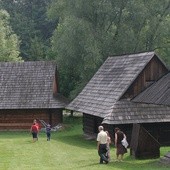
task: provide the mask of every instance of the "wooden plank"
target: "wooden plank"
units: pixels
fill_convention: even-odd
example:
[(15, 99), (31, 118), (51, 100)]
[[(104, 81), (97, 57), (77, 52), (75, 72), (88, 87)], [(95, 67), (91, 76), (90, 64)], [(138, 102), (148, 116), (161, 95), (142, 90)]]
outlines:
[(134, 124), (132, 132), (132, 136), (131, 140), (132, 144), (130, 145), (131, 155), (132, 153), (135, 158), (145, 159), (152, 158), (156, 158), (160, 157), (160, 145), (158, 141), (144, 128), (140, 125), (138, 124)]
[(12, 127), (16, 126), (14, 127), (18, 126), (16, 127), (20, 126), (18, 127), (25, 126), (30, 126), (30, 128), (32, 124), (28, 123), (9, 123), (11, 124), (5, 123), (0, 123), (0, 127)]

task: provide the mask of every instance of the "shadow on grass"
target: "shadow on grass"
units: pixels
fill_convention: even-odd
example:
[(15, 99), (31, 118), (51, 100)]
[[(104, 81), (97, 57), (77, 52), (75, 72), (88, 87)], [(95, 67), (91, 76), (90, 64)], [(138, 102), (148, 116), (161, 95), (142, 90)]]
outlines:
[(84, 135), (76, 134), (74, 135), (67, 135), (55, 137), (54, 136), (53, 140), (61, 141), (59, 142), (66, 143), (68, 145), (76, 146), (82, 148), (90, 149), (94, 149), (95, 146), (96, 148), (96, 141), (89, 140), (85, 140), (83, 136)]
[(21, 138), (30, 136), (30, 133), (27, 131), (1, 131), (0, 133), (0, 137), (3, 137), (3, 139), (17, 138)]
[(168, 170), (170, 167), (168, 166), (167, 166), (160, 164), (158, 160), (157, 159), (155, 160), (146, 160), (148, 161), (142, 160), (143, 161), (135, 160), (131, 159), (133, 158), (128, 158), (126, 161), (126, 159), (122, 162), (117, 162), (113, 160), (107, 164), (92, 163), (78, 166), (76, 167), (80, 169), (82, 168), (93, 169), (99, 169), (99, 167), (102, 167), (106, 169), (111, 169), (118, 170), (116, 169), (127, 170), (133, 170), (131, 169), (138, 170)]

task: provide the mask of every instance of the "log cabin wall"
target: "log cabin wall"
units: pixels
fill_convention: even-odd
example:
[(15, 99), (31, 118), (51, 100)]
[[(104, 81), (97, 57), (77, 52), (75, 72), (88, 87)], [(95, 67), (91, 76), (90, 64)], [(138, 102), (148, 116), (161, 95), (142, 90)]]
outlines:
[(96, 116), (95, 116), (87, 114), (83, 114), (83, 130), (84, 134), (89, 135), (93, 135), (98, 133), (98, 126), (100, 126), (103, 120), (104, 119)]
[(136, 158), (142, 159), (146, 159), (159, 158), (160, 156), (160, 143), (142, 126), (139, 125), (141, 124), (134, 124), (133, 127), (131, 140), (130, 149), (130, 155), (132, 155)]
[[(161, 145), (162, 146), (170, 146), (170, 123), (142, 123), (144, 124), (140, 124), (158, 141)], [(114, 129), (115, 127), (119, 127), (126, 135), (127, 136), (127, 140), (129, 143), (130, 144), (132, 132), (133, 124), (126, 124), (114, 125), (110, 125), (104, 124), (105, 129), (109, 131), (113, 144), (114, 142)]]
[(50, 109), (49, 112), (49, 117), (50, 115), (49, 119), (49, 123), (50, 123), (52, 127), (57, 125), (58, 124), (63, 122), (63, 113), (62, 115), (63, 110), (61, 109)]
[(147, 65), (144, 70), (140, 73), (138, 77), (132, 84), (122, 98), (132, 98), (139, 94), (140, 93), (150, 85), (154, 82), (160, 78), (168, 72), (167, 68), (163, 65), (157, 57), (153, 57), (149, 63)]
[(148, 123), (142, 124), (143, 127), (147, 130), (148, 130), (149, 133), (154, 136), (157, 141), (163, 146), (170, 146), (170, 123), (166, 122), (164, 123)]
[[(1, 131), (6, 130), (26, 130), (30, 129), (34, 119), (41, 119), (48, 123), (51, 123), (52, 125), (52, 126), (62, 122), (62, 110), (60, 109), (30, 109), (28, 110), (24, 109), (16, 110), (10, 109), (12, 110), (0, 110), (0, 129)], [(43, 125), (40, 126), (43, 127)]]

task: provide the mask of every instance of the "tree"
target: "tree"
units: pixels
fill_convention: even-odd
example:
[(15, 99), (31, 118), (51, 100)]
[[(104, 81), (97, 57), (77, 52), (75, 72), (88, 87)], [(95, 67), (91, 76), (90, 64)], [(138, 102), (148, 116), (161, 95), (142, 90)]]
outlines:
[[(84, 22), (80, 19), (68, 17), (65, 22), (61, 25), (59, 25), (57, 29), (54, 33), (54, 35), (52, 39), (53, 51), (55, 55), (57, 55), (56, 59), (59, 67), (61, 80), (60, 78), (61, 89), (60, 89), (67, 97), (72, 89), (77, 91), (76, 87), (80, 90), (85, 83), (86, 83), (85, 78), (89, 80), (94, 72), (96, 68), (96, 67), (100, 62), (100, 58), (95, 57), (100, 55), (100, 51), (99, 53), (98, 48), (95, 48), (94, 44), (97, 43), (93, 36), (91, 34), (89, 25), (85, 22)], [(74, 92), (73, 95), (74, 97)]]
[[(47, 19), (46, 11), (47, 7), (51, 0), (1, 0), (0, 3), (1, 8), (7, 10), (11, 17), (10, 20), (11, 25), (14, 31), (19, 37), (21, 42), (20, 45), (21, 56), (26, 60), (40, 60), (46, 59), (48, 49), (50, 48), (50, 38), (55, 27), (56, 27), (57, 21), (55, 20), (51, 21)], [(36, 48), (34, 48), (35, 43), (37, 45), (38, 42), (39, 44), (40, 48)], [(40, 52), (41, 47), (42, 51)]]
[(8, 13), (4, 10), (0, 10), (0, 37), (1, 41), (0, 46), (0, 61), (5, 61), (3, 62), (10, 61), (21, 61), (21, 57), (18, 55), (20, 54), (19, 49), (19, 41), (17, 36), (12, 30), (9, 23), (9, 19), (10, 17)]
[(68, 96), (70, 91), (73, 98), (88, 81), (98, 68), (109, 55), (120, 55), (130, 53), (135, 53), (143, 51), (159, 51), (167, 61), (169, 57), (169, 46), (170, 32), (168, 31), (170, 27), (169, 20), (170, 0), (161, 1), (151, 0), (150, 1), (144, 0), (99, 0), (95, 1), (87, 0), (64, 0), (66, 1), (58, 0), (54, 0), (48, 10), (48, 14), (51, 19), (59, 19), (59, 23), (52, 37), (52, 49), (59, 66), (59, 70), (61, 74), (62, 84), (62, 92)]

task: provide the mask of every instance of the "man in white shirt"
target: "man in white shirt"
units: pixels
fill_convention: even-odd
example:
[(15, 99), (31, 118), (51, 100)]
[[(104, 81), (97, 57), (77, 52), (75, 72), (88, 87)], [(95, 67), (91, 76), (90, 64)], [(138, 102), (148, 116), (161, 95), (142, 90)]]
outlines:
[(97, 147), (98, 153), (100, 157), (100, 164), (104, 163), (102, 162), (104, 161), (107, 165), (108, 161), (108, 160), (106, 156), (107, 148), (107, 134), (108, 133), (104, 132), (104, 130), (103, 126), (99, 126), (98, 128), (99, 132), (97, 136)]

